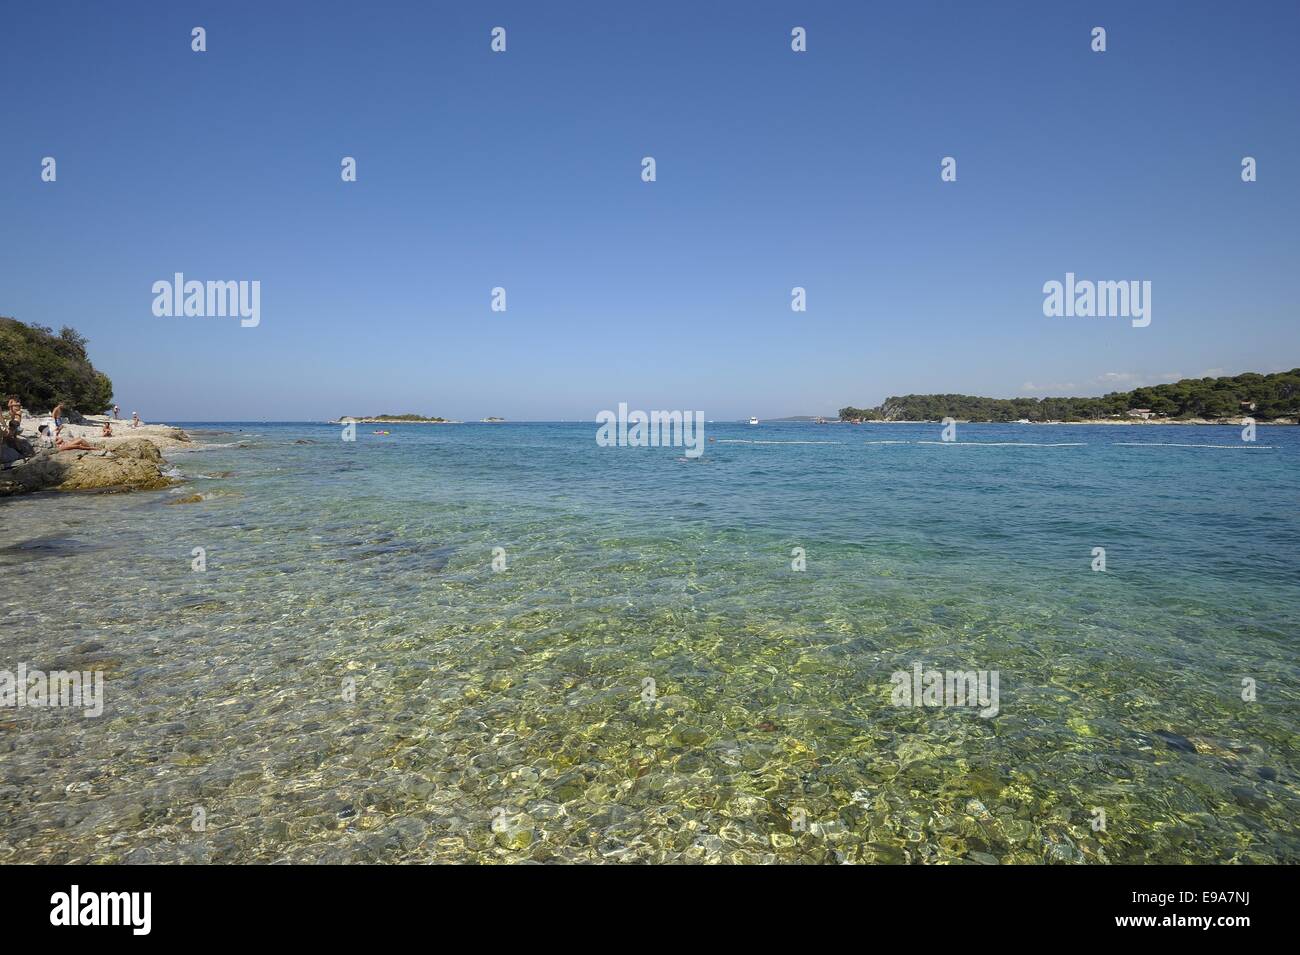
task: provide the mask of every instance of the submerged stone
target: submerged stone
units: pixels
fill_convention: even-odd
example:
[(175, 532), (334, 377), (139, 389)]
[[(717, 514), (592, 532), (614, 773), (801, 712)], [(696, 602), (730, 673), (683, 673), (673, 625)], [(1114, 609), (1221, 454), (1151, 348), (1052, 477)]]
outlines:
[(1167, 744), (1171, 748), (1183, 752), (1196, 753), (1196, 746), (1187, 738), (1171, 731), (1159, 730), (1152, 734)]

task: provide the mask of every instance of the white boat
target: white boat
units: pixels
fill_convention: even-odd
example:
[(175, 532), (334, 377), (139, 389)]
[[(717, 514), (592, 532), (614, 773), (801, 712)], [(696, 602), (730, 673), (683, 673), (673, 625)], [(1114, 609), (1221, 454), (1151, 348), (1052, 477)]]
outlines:
[(748, 422), (749, 425), (755, 425), (759, 424), (759, 420), (755, 417), (751, 416)]
[(1029, 419), (1025, 419), (1021, 418), (1023, 419), (1018, 419), (1016, 423), (1021, 424), (1029, 424), (1031, 423)]

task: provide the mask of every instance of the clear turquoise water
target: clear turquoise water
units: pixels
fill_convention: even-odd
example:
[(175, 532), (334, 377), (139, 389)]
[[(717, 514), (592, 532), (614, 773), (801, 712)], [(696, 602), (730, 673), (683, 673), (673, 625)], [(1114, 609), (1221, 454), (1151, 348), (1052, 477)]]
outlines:
[[(223, 446), (173, 457), (189, 483), (173, 492), (28, 498), (0, 503), (2, 667), (101, 668), (108, 674), (107, 709), (97, 720), (64, 710), (0, 710), (0, 861), (304, 861), (1299, 862), (1297, 621), (1300, 617), (1300, 428), (1260, 428), (1258, 447), (1242, 448), (1238, 428), (961, 426), (961, 442), (1085, 442), (1085, 447), (937, 445), (939, 426), (710, 425), (705, 457), (682, 461), (680, 449), (597, 448), (594, 424), (400, 426), (344, 444), (336, 426), (241, 424), (199, 437)], [(889, 676), (913, 665), (1000, 672), (1000, 714), (891, 706)], [(1120, 442), (1219, 444), (1227, 448), (1125, 447)], [(191, 571), (192, 548), (206, 548), (207, 572)], [(1090, 570), (1096, 546), (1107, 549), (1107, 572)], [(792, 548), (806, 549), (807, 571), (791, 570)], [(1244, 677), (1258, 681), (1257, 701), (1241, 700)], [(505, 548), (507, 570), (492, 571), (494, 547)], [(641, 700), (646, 677), (656, 681), (654, 706)], [(198, 490), (202, 503), (165, 505)]]

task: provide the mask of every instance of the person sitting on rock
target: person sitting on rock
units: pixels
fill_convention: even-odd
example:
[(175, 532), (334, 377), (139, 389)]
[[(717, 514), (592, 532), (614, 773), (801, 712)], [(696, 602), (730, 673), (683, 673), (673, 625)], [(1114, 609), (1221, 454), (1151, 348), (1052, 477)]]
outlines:
[(21, 437), (19, 422), (12, 419), (4, 423), (0, 431), (0, 463), (8, 465), (27, 458), (35, 453), (30, 443)]
[(5, 464), (11, 463), (17, 458), (31, 457), (35, 453), (30, 443), (22, 437), (22, 412), (21, 403), (16, 395), (10, 395), (7, 400), (3, 421), (0, 421), (0, 445), (7, 450), (0, 453)]
[(11, 395), (7, 400), (7, 408), (5, 416), (5, 423), (7, 426), (11, 422), (16, 423), (17, 427), (14, 429), (21, 432), (22, 410), (20, 400), (15, 396)]
[(113, 434), (110, 421), (105, 420), (102, 430), (101, 436), (106, 438), (113, 437)]

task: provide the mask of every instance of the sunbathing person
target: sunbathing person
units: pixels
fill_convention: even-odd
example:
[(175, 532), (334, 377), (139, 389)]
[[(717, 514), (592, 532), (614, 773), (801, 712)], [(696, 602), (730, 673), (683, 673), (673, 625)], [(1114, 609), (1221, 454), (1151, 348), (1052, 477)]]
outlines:
[(67, 440), (59, 437), (56, 441), (56, 451), (87, 450), (97, 451), (101, 449), (94, 445), (89, 443), (85, 439)]
[(104, 423), (101, 434), (102, 437), (113, 437), (113, 434), (110, 422), (106, 420)]
[(102, 450), (82, 439), (69, 440), (56, 436), (48, 425), (41, 425), (39, 431), (41, 436), (40, 443), (43, 448), (51, 449), (56, 452), (76, 450), (90, 450), (95, 451)]

